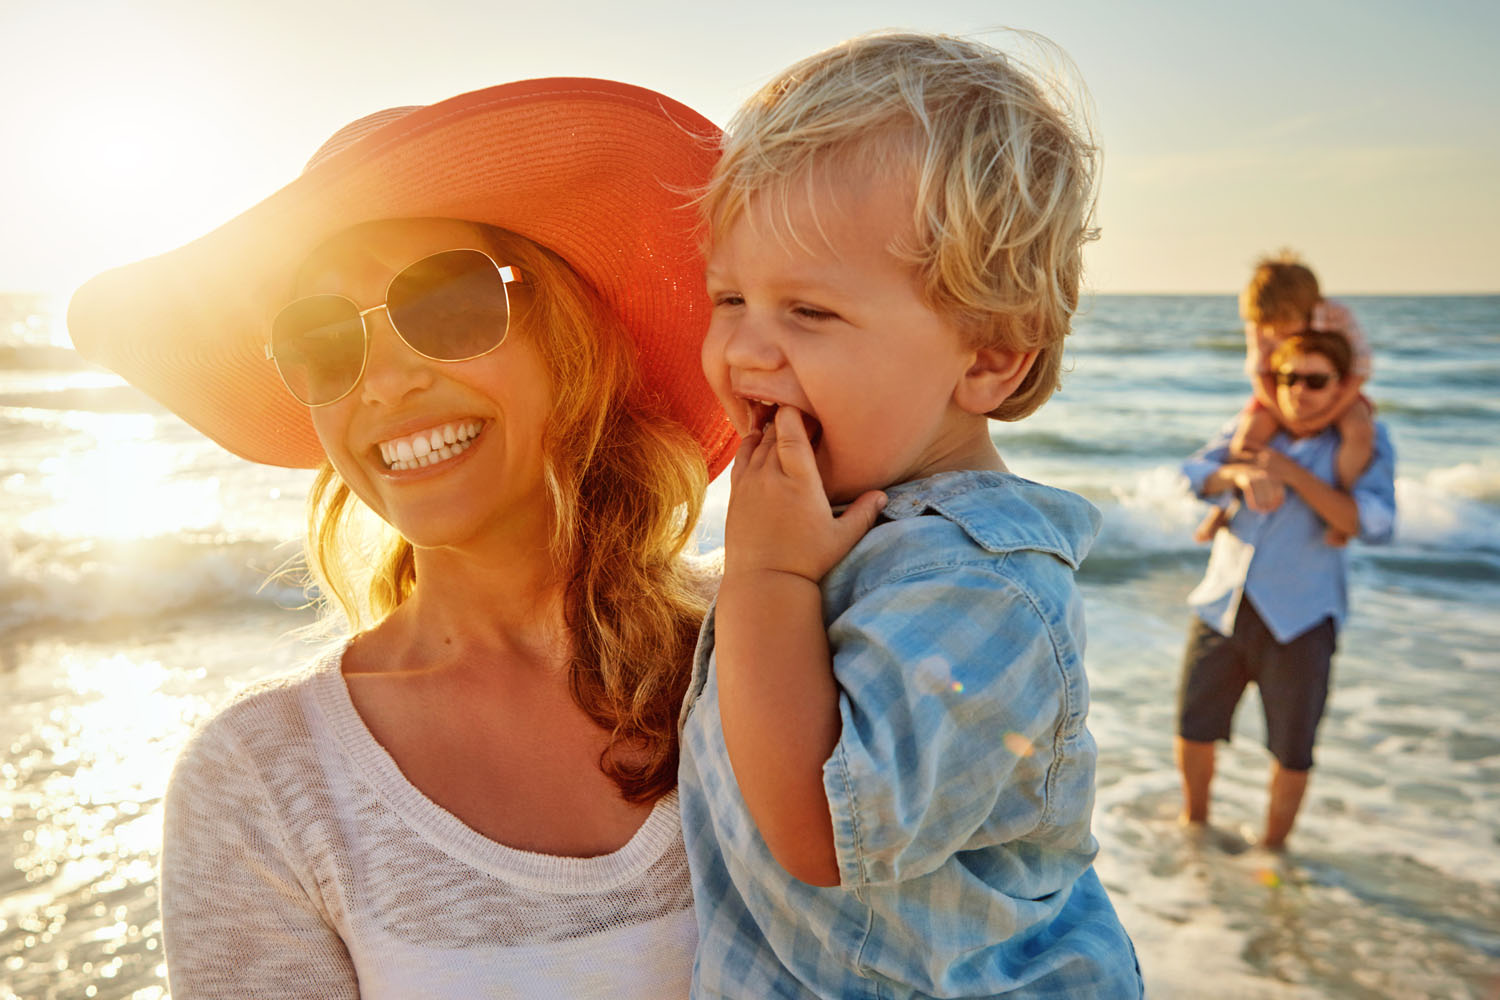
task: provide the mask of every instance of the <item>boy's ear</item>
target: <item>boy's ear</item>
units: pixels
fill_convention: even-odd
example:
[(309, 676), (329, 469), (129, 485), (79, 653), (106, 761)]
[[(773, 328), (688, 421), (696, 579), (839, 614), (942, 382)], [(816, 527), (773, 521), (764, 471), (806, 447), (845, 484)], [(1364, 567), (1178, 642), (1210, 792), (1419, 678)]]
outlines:
[(975, 349), (970, 365), (960, 378), (954, 394), (955, 402), (963, 411), (977, 415), (984, 415), (997, 408), (1014, 393), (1031, 369), (1036, 359), (1037, 351), (1019, 352), (995, 348), (981, 347)]

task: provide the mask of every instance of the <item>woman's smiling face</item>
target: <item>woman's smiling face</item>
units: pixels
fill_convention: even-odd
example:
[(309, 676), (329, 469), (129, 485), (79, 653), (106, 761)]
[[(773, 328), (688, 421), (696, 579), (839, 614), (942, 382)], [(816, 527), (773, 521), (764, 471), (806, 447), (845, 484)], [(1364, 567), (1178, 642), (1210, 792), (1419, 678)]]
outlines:
[[(342, 400), (310, 410), (316, 432), (334, 468), (360, 499), (417, 547), (463, 546), (496, 537), (546, 538), (551, 509), (544, 486), (542, 438), (553, 404), (551, 379), (522, 323), (515, 322), (501, 347), (484, 356), (461, 362), (436, 362), (414, 353), (394, 332), (384, 309), (366, 315), (369, 333), (368, 358), (361, 382)], [(301, 268), (295, 294), (337, 293), (349, 297), (363, 309), (380, 303), (393, 274), (420, 258), (445, 249), (487, 247), (479, 228), (458, 220), (416, 219), (374, 222), (346, 229), (313, 252)], [(517, 304), (523, 314), (528, 292), (520, 291)]]

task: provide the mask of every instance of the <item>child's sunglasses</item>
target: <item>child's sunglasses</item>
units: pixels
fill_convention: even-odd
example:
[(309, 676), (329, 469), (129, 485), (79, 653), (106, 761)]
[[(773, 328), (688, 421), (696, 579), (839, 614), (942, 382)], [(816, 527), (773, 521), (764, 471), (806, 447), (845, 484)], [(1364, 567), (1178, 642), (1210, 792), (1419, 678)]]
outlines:
[(325, 406), (343, 398), (357, 386), (367, 363), (369, 335), (365, 316), (385, 308), (391, 327), (410, 349), (431, 361), (452, 362), (475, 359), (496, 349), (504, 342), (510, 322), (509, 284), (523, 280), (513, 268), (500, 265), (483, 250), (451, 249), (428, 255), (401, 269), (390, 280), (383, 303), (361, 310), (353, 300), (338, 294), (316, 294), (297, 299), (282, 308), (272, 322), (270, 343), (265, 350), (292, 395), (309, 407)]
[(1316, 391), (1324, 389), (1335, 376), (1328, 373), (1275, 372), (1274, 377), (1276, 384), (1280, 386), (1291, 387), (1296, 385), (1300, 382), (1305, 383), (1310, 390)]

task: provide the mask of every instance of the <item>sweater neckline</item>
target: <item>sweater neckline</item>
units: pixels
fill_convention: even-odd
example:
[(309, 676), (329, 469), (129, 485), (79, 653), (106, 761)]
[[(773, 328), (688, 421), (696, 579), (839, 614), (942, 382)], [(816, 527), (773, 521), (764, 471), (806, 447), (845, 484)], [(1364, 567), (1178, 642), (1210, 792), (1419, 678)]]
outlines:
[(340, 667), (347, 640), (328, 652), (315, 668), (312, 687), (317, 705), (344, 755), (387, 806), (424, 839), (457, 859), (521, 887), (539, 891), (599, 892), (609, 890), (637, 878), (681, 839), (677, 790), (660, 798), (631, 839), (613, 853), (585, 858), (551, 855), (514, 848), (485, 837), (431, 799), (408, 781), (391, 755), (374, 737), (355, 708)]

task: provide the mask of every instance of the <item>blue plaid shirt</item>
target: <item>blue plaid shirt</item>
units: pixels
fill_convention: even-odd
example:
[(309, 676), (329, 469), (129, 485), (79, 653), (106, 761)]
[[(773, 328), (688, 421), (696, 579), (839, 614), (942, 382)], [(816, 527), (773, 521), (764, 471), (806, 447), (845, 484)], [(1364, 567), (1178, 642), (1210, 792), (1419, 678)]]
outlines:
[(1072, 576), (1098, 529), (1099, 512), (1076, 495), (1000, 473), (957, 471), (894, 487), (880, 522), (822, 582), (823, 605), (840, 693), (841, 737), (822, 773), (833, 821), (841, 886), (818, 888), (790, 878), (770, 854), (743, 802), (723, 742), (713, 657), (714, 617), (706, 619), (684, 708), (680, 794), (700, 932), (693, 984), (694, 998), (899, 998), (918, 997), (1135, 998), (1143, 992), (1132, 945), (1091, 865), (1098, 846), (1090, 831), (1096, 752), (1085, 722), (1088, 698), (1082, 660), (1083, 610)]

